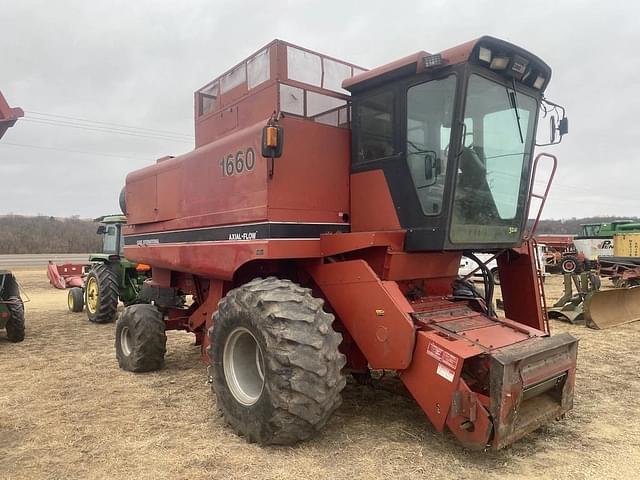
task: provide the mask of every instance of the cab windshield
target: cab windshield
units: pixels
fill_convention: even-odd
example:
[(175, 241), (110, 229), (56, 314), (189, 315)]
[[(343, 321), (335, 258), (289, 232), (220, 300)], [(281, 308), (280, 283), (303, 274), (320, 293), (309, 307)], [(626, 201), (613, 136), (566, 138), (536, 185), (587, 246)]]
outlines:
[(469, 78), (464, 115), (463, 144), (458, 154), (458, 166), (456, 174), (454, 202), (450, 234), (450, 242), (459, 244), (480, 243), (515, 243), (522, 237), (521, 227), (527, 201), (528, 189), (528, 171), (532, 153), (537, 105), (535, 98), (475, 74)]

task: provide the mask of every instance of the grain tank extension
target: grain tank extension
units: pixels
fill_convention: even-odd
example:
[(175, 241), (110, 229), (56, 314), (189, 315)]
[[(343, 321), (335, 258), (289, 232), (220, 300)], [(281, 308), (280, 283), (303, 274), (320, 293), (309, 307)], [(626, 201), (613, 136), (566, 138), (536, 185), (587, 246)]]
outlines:
[[(365, 375), (372, 369), (395, 370), (438, 432), (446, 428), (468, 448), (501, 448), (572, 409), (577, 341), (567, 333), (551, 337), (543, 313), (533, 245), (526, 240), (525, 229), (537, 161), (533, 153), (540, 110), (560, 112), (550, 143), (557, 143), (568, 127), (563, 109), (542, 97), (552, 72), (543, 61), (522, 48), (486, 36), (434, 55), (421, 51), (372, 71), (276, 40), (195, 93), (195, 150), (175, 158), (166, 157), (127, 176), (125, 191), (125, 255), (131, 261), (152, 265), (152, 276), (142, 287), (141, 304), (128, 306), (117, 321), (116, 348), (121, 368), (144, 372), (162, 367), (168, 328), (192, 331), (207, 361), (217, 402), (230, 426), (248, 439), (263, 444), (291, 444), (317, 434), (340, 404), (346, 373)], [(493, 309), (493, 278), (486, 270), (484, 293), (456, 277), (461, 257), (471, 252), (496, 253), (506, 318), (498, 318)]]

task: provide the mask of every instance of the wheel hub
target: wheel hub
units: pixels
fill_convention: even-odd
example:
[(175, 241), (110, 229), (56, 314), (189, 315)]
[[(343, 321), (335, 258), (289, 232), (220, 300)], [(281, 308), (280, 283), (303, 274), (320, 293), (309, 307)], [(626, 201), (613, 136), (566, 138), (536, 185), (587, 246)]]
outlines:
[(251, 332), (243, 327), (239, 327), (231, 332), (225, 343), (223, 353), (223, 368), (226, 382), (234, 398), (243, 405), (248, 406), (255, 404), (261, 396), (264, 386), (264, 361), (261, 347)]
[(98, 287), (96, 279), (92, 277), (87, 281), (86, 290), (86, 297), (87, 309), (92, 313), (96, 312), (98, 301)]
[(120, 341), (121, 349), (124, 355), (128, 357), (131, 353), (131, 344), (132, 342), (130, 329), (126, 326), (124, 326), (121, 331), (120, 336)]

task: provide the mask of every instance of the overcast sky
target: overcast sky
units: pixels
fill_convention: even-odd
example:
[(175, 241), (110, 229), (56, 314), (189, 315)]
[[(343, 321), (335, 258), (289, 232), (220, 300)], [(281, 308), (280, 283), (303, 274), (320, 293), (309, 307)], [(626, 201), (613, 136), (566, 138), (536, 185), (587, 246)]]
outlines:
[[(640, 5), (633, 2), (505, 1), (300, 1), (280, 2), (275, 0), (254, 2), (201, 0), (176, 1), (146, 0), (0, 0), (0, 88), (11, 106), (22, 106), (27, 115), (0, 140), (0, 214), (9, 213), (94, 217), (117, 210), (117, 198), (127, 172), (148, 165), (161, 156), (187, 152), (193, 148), (193, 92), (274, 38), (278, 38), (370, 68), (420, 50), (436, 52), (488, 33), (509, 41), (537, 54), (551, 66), (554, 74), (546, 97), (567, 107), (571, 130), (561, 145), (548, 149), (559, 156), (560, 167), (543, 217), (554, 218), (603, 214), (639, 215), (640, 143), (638, 139), (640, 102)], [(127, 135), (92, 130), (77, 118), (126, 126), (92, 124), (122, 131)], [(84, 125), (77, 129), (60, 123)]]

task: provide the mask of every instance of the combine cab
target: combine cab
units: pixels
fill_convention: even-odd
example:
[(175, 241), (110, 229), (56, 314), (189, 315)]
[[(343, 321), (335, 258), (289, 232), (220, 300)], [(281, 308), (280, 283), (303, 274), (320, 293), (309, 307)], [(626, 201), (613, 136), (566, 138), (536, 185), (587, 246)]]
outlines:
[[(140, 304), (126, 307), (116, 327), (116, 354), (122, 369), (144, 372), (162, 367), (168, 329), (192, 331), (206, 361), (217, 402), (229, 424), (248, 440), (266, 444), (291, 444), (317, 434), (340, 403), (347, 373), (367, 376), (369, 369), (394, 369), (437, 430), (449, 429), (468, 448), (501, 448), (572, 409), (577, 341), (567, 334), (550, 337), (541, 302), (541, 283), (532, 242), (526, 241), (525, 229), (536, 165), (545, 153), (533, 158), (539, 110), (559, 112), (551, 127), (553, 144), (568, 130), (563, 108), (543, 99), (552, 71), (542, 60), (517, 46), (487, 36), (436, 54), (421, 51), (371, 71), (277, 40), (196, 92), (195, 151), (176, 157), (166, 157), (127, 176), (124, 205), (128, 222), (124, 229), (125, 255), (133, 261), (152, 265), (152, 276), (141, 289)], [(474, 252), (495, 254), (507, 319), (497, 317), (493, 305), (493, 275), (483, 264), (484, 293), (456, 276), (462, 255)]]

